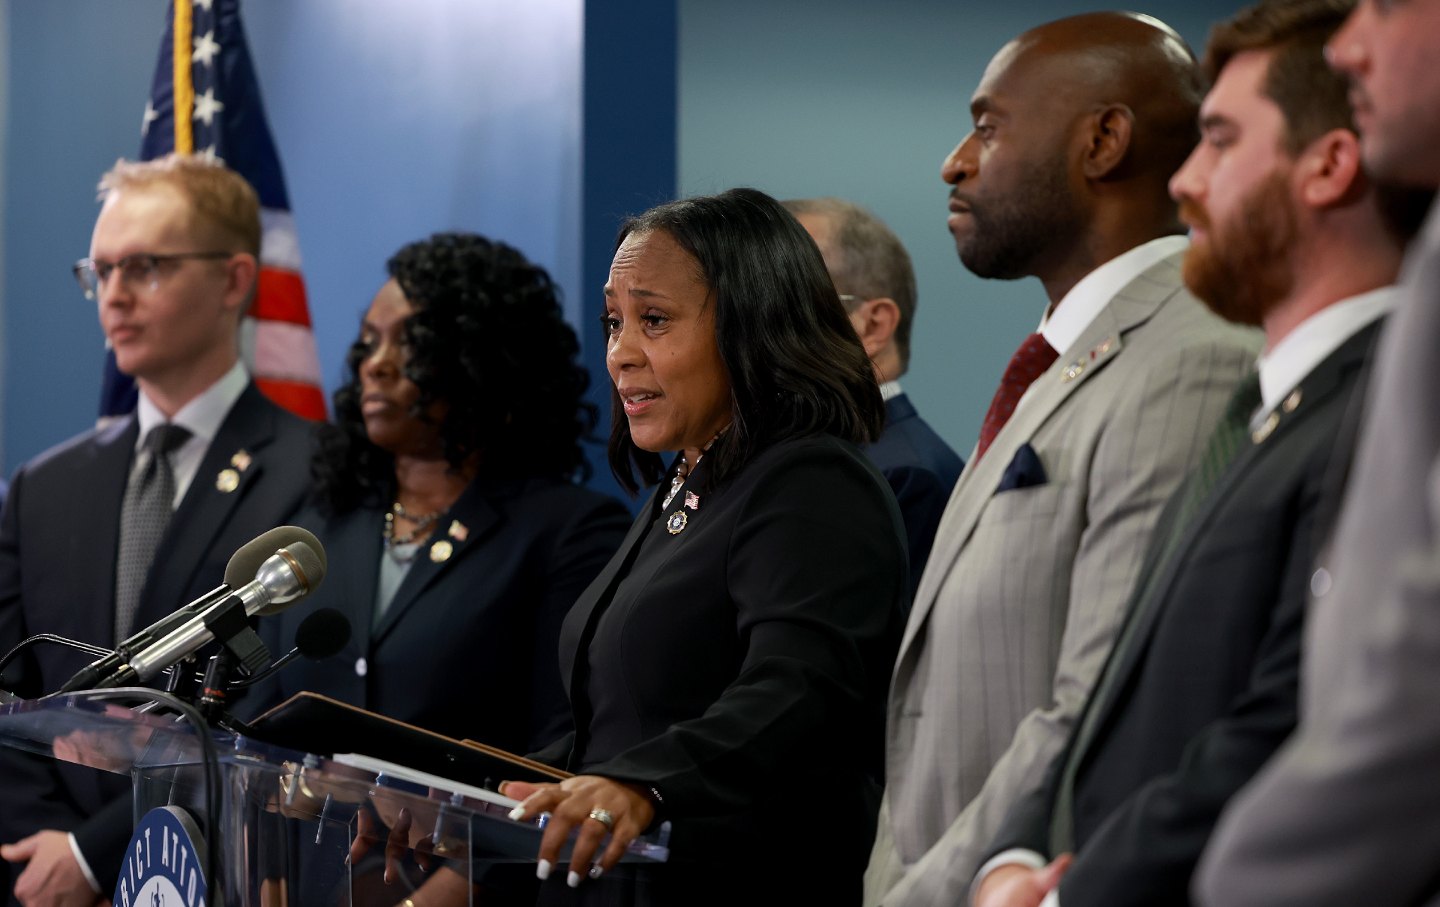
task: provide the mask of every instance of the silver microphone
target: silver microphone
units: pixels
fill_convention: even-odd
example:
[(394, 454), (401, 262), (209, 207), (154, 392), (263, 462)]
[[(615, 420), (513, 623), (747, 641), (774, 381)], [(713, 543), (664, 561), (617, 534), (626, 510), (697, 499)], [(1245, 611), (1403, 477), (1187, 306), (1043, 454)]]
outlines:
[(248, 626), (246, 619), (257, 615), (272, 614), (284, 609), (316, 589), (324, 578), (326, 564), (317, 539), (313, 545), (305, 541), (296, 541), (275, 552), (262, 563), (253, 580), (237, 589), (223, 600), (190, 617), (165, 636), (131, 654), (126, 664), (98, 684), (97, 688), (126, 686), (145, 681), (217, 639), (228, 639), (231, 628)]

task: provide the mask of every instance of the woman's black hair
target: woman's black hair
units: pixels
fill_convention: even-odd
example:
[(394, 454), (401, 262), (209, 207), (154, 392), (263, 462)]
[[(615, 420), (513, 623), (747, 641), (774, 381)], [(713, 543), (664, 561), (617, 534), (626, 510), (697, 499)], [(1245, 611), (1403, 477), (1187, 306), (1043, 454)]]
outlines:
[[(626, 221), (619, 230), (616, 249), (631, 235), (663, 231), (696, 260), (714, 305), (717, 346), (731, 387), (732, 424), (705, 456), (711, 462), (710, 481), (718, 485), (764, 449), (785, 440), (827, 433), (859, 444), (876, 438), (884, 426), (884, 409), (873, 368), (836, 293), (817, 246), (801, 225), (775, 199), (754, 189), (739, 188), (718, 195), (691, 198), (664, 204)], [(635, 447), (619, 396), (612, 390), (612, 430), (608, 449), (610, 465), (618, 482), (631, 492), (660, 480), (664, 468), (659, 454)]]
[[(447, 405), (438, 427), (445, 458), (457, 470), (480, 453), (482, 470), (496, 474), (569, 480), (590, 472), (579, 441), (594, 431), (596, 408), (582, 399), (589, 375), (576, 361), (580, 349), (575, 333), (564, 318), (556, 289), (547, 272), (510, 246), (469, 233), (441, 233), (403, 247), (388, 262), (386, 268), (416, 312), (405, 321), (404, 334), (408, 355), (404, 373), (421, 391), (411, 415), (423, 418), (436, 400)], [(394, 485), (393, 457), (369, 441), (361, 414), (358, 370), (370, 347), (358, 339), (347, 356), (349, 380), (334, 395), (335, 423), (324, 427), (312, 468), (320, 500), (336, 513), (388, 500)]]

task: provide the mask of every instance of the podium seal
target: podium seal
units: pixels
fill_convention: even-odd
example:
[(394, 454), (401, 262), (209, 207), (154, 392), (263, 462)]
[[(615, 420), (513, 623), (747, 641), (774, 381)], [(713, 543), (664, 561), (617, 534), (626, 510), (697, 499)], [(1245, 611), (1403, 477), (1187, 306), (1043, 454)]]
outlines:
[(203, 907), (206, 903), (206, 880), (204, 876), (202, 854), (204, 842), (198, 827), (187, 811), (178, 807), (166, 806), (150, 810), (137, 826), (127, 848), (113, 899), (114, 907)]

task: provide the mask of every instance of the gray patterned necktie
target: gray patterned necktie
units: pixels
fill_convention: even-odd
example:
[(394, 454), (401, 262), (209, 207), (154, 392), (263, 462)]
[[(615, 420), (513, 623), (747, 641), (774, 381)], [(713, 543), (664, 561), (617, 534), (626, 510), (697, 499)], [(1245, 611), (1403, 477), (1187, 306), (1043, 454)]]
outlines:
[(192, 435), (188, 429), (165, 422), (153, 427), (146, 436), (142, 449), (143, 464), (127, 485), (122, 505), (119, 544), (115, 579), (116, 641), (126, 639), (132, 628), (139, 601), (155, 551), (171, 517), (176, 487), (170, 456)]

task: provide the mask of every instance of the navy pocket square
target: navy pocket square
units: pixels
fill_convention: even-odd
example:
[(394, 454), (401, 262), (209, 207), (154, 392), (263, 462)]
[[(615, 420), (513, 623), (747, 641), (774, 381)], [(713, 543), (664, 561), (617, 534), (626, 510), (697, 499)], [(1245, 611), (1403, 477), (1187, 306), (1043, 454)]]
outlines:
[(1026, 443), (1019, 448), (1008, 465), (996, 490), (996, 494), (1007, 491), (1038, 486), (1046, 484), (1047, 478), (1044, 468), (1036, 452), (1030, 444)]

